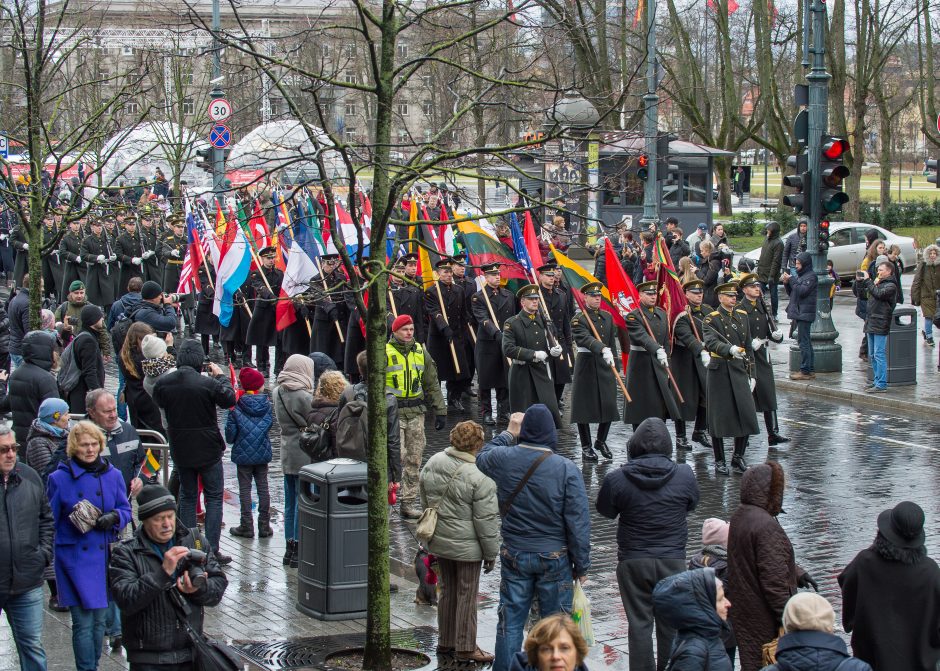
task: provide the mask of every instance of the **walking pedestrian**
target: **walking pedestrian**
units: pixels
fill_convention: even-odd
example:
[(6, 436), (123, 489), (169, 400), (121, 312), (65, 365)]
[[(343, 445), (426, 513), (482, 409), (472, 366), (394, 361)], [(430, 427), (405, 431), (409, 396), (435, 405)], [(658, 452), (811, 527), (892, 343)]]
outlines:
[(765, 239), (762, 244), (760, 254), (756, 268), (756, 273), (764, 291), (770, 298), (771, 315), (775, 321), (777, 319), (779, 299), (778, 287), (783, 267), (784, 244), (780, 237), (780, 225), (776, 222), (770, 222), (765, 228)]
[(923, 259), (916, 268), (911, 289), (911, 296), (912, 304), (921, 308), (924, 321), (924, 327), (921, 333), (928, 346), (934, 347), (933, 328), (933, 319), (937, 312), (936, 293), (940, 288), (940, 247), (932, 243), (924, 249)]
[(795, 260), (796, 276), (785, 272), (782, 279), (790, 299), (786, 313), (791, 322), (791, 334), (795, 324), (800, 354), (800, 370), (791, 374), (789, 379), (802, 381), (815, 379), (814, 362), (814, 355), (811, 338), (811, 328), (816, 316), (817, 304), (817, 290), (818, 280), (813, 269), (812, 258), (808, 252), (801, 252)]

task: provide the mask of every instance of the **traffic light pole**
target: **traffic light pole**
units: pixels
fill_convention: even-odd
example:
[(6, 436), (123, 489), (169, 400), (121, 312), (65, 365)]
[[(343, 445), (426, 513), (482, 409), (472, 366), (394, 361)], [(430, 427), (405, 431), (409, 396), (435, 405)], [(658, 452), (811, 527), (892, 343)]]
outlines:
[(644, 185), (643, 217), (639, 220), (644, 230), (659, 224), (659, 207), (656, 145), (658, 128), (658, 100), (656, 76), (656, 38), (655, 3), (651, 0), (646, 0), (646, 10), (648, 22), (647, 51), (647, 92), (643, 98), (645, 109), (645, 154), (648, 158), (648, 175)]
[[(221, 85), (222, 74), (221, 67), (221, 46), (218, 36), (221, 28), (220, 15), (220, 0), (213, 0), (212, 7), (213, 53), (213, 72), (212, 76), (213, 88), (209, 96), (214, 100), (225, 98)], [(213, 191), (217, 200), (221, 203), (224, 197), (225, 163), (224, 149), (213, 146), (212, 153)]]

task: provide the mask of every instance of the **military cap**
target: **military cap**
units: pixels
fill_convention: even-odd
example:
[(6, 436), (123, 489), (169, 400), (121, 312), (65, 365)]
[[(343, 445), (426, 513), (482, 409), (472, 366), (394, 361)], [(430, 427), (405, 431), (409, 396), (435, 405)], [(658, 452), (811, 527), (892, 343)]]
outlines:
[(272, 257), (276, 255), (276, 248), (273, 246), (266, 246), (259, 250), (258, 255), (266, 257)]
[(648, 281), (640, 283), (636, 287), (639, 293), (656, 293), (658, 289), (658, 285), (656, 281)]
[(340, 256), (339, 254), (325, 254), (320, 256), (322, 262), (323, 261), (332, 261), (337, 260), (341, 257)]
[(444, 268), (452, 268), (454, 261), (451, 257), (444, 257), (439, 260), (434, 264), (435, 268), (441, 269)]
[(685, 282), (682, 286), (683, 291), (689, 291), (700, 292), (704, 291), (704, 284), (703, 280), (699, 279), (695, 279)]
[(522, 299), (534, 297), (538, 297), (539, 295), (538, 287), (533, 284), (527, 284), (518, 290), (516, 294), (517, 298)]
[(738, 283), (734, 281), (719, 284), (716, 288), (716, 293), (721, 294), (725, 294), (737, 296), (738, 290)]
[(748, 273), (743, 275), (738, 279), (738, 283), (740, 287), (744, 287), (750, 285), (756, 284), (760, 284), (758, 277), (755, 273)]
[(418, 258), (418, 255), (414, 253), (407, 253), (398, 258), (405, 263), (412, 262), (417, 262)]
[(183, 215), (178, 213), (174, 213), (167, 217), (167, 224), (172, 227), (179, 226), (183, 226), (185, 223)]
[(501, 263), (492, 263), (481, 266), (481, 270), (482, 270), (484, 274), (499, 274)]
[(459, 255), (457, 256), (450, 257), (452, 264), (464, 266), (466, 265), (466, 261), (465, 256)]
[(548, 262), (535, 269), (540, 273), (544, 273), (548, 272), (553, 274), (558, 268), (557, 264), (553, 262)]
[(603, 286), (601, 282), (591, 282), (584, 285), (581, 289), (582, 294), (589, 296), (594, 296), (601, 295)]

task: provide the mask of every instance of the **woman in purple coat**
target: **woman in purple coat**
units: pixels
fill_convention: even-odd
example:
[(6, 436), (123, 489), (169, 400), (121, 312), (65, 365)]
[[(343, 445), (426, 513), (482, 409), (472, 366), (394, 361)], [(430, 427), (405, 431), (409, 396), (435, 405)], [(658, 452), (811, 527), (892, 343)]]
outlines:
[[(131, 508), (125, 493), (126, 487), (121, 473), (100, 457), (106, 438), (93, 422), (81, 421), (68, 434), (67, 457), (49, 477), (47, 491), (55, 523), (55, 568), (59, 605), (69, 607), (72, 620), (72, 642), (77, 671), (96, 671), (101, 654), (108, 606), (107, 567), (109, 560), (109, 544), (117, 540), (118, 532), (131, 521)], [(84, 532), (81, 522), (76, 523), (70, 516), (80, 500), (89, 503), (101, 511), (100, 516), (86, 515), (90, 528)]]

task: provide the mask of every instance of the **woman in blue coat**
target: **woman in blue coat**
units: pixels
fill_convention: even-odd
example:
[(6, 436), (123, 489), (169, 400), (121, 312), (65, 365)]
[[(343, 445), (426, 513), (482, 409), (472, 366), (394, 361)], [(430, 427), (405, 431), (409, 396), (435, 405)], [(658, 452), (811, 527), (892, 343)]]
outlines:
[(677, 574), (664, 579), (658, 583), (653, 592), (653, 603), (656, 620), (662, 619), (677, 631), (669, 666), (672, 671), (732, 671), (732, 665), (721, 638), (721, 633), (726, 621), (731, 604), (725, 596), (722, 582), (716, 578), (714, 570), (710, 568), (703, 568)]
[[(72, 642), (77, 671), (96, 671), (101, 654), (108, 606), (107, 569), (109, 558), (109, 544), (117, 540), (118, 532), (131, 521), (131, 508), (126, 495), (126, 487), (121, 473), (100, 457), (106, 438), (93, 422), (81, 421), (69, 433), (67, 448), (68, 456), (48, 478), (47, 491), (55, 523), (55, 568), (59, 605), (69, 607), (72, 620)], [(88, 531), (83, 531), (69, 518), (75, 506), (84, 499), (102, 512)]]

